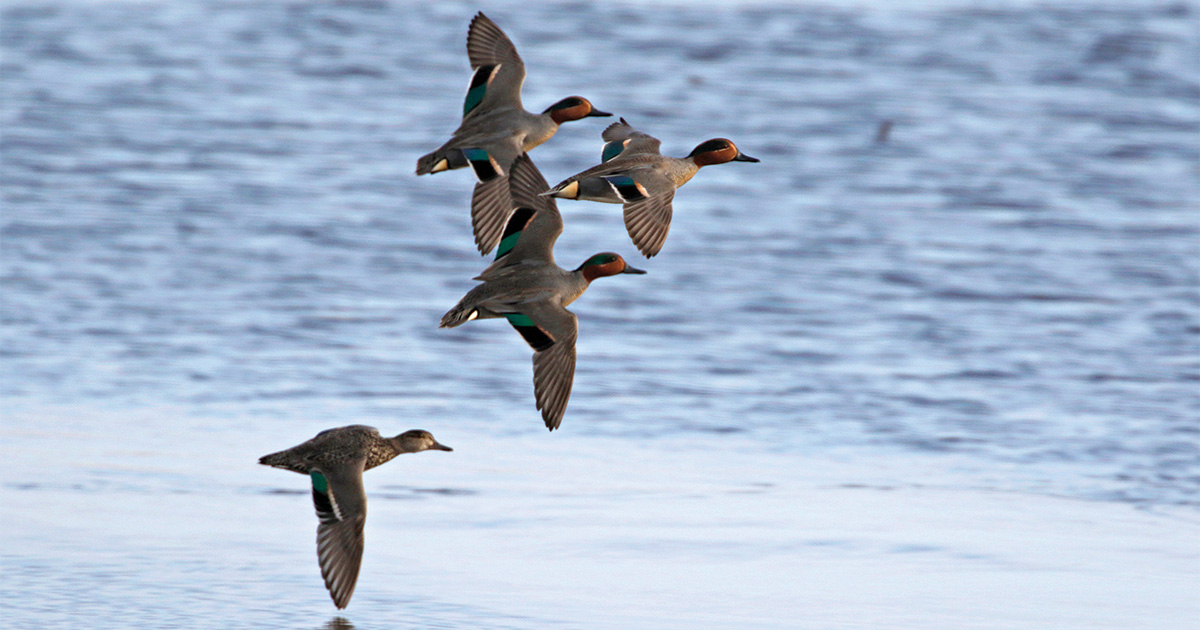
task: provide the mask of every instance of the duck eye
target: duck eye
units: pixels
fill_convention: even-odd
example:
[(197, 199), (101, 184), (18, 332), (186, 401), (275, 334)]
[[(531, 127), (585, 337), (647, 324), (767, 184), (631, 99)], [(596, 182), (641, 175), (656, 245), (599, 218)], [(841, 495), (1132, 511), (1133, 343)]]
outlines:
[(728, 149), (731, 144), (727, 140), (719, 139), (715, 139), (706, 141), (697, 146), (688, 157), (693, 157), (699, 154), (722, 151)]

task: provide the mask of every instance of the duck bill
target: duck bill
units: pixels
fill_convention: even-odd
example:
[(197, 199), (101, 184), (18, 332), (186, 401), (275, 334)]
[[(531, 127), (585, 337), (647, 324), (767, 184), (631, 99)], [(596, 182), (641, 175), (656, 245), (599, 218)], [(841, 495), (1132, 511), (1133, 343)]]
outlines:
[(733, 161), (751, 162), (756, 163), (761, 161), (757, 158), (752, 157), (739, 152), (737, 156), (733, 158)]
[(639, 275), (648, 273), (645, 270), (634, 268), (630, 266), (626, 265), (625, 269), (620, 273), (629, 274), (635, 274)]
[(614, 114), (608, 112), (592, 109), (590, 113), (589, 113), (584, 117), (610, 117)]
[(428, 448), (432, 450), (453, 451), (452, 448), (436, 442)]

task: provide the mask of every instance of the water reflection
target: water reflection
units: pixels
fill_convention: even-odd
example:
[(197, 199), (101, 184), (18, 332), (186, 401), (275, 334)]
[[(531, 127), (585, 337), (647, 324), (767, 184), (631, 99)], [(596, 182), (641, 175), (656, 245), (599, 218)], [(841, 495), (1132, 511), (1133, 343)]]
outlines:
[(335, 616), (329, 620), (326, 624), (322, 626), (320, 630), (354, 630), (355, 626), (350, 621), (343, 617), (339, 616)]

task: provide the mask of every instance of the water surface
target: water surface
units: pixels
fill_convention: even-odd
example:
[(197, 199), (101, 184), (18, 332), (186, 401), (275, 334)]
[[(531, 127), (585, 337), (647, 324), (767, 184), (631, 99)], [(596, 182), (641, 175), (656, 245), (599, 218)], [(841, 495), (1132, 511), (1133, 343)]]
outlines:
[[(1179, 627), (1196, 617), (1200, 475), (1200, 25), (1196, 3), (866, 7), (733, 3), (714, 6), (491, 3), (484, 8), (514, 39), (530, 71), (523, 97), (531, 110), (576, 93), (662, 139), (664, 152), (681, 156), (707, 137), (726, 136), (763, 163), (708, 167), (680, 192), (663, 255), (640, 263), (615, 206), (562, 201), (566, 227), (555, 255), (570, 268), (597, 251), (619, 251), (649, 275), (604, 279), (571, 308), (581, 317), (576, 387), (561, 431), (547, 435), (533, 406), (528, 347), (501, 322), (480, 322), (449, 331), (435, 327), (482, 267), (469, 235), (470, 175), (412, 176), (415, 160), (452, 132), (469, 73), (462, 45), (475, 4), (220, 2), (71, 3), (6, 1), (1, 16), (3, 446), (12, 467), (3, 485), (4, 590), (23, 596), (9, 614), (16, 628), (145, 627), (851, 628)], [(429, 430), (457, 451), (409, 456), (369, 475), (368, 552), (356, 598), (338, 621), (320, 583), (312, 547), (314, 521), (302, 477), (257, 467), (256, 457), (350, 422)], [(605, 119), (572, 122), (532, 155), (552, 183), (596, 162)]]

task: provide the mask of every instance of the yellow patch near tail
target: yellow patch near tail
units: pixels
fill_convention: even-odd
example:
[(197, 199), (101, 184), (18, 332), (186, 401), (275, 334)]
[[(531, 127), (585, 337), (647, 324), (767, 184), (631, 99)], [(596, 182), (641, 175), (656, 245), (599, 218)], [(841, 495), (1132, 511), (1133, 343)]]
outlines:
[(578, 197), (579, 185), (579, 181), (574, 181), (569, 184), (557, 192), (553, 196), (570, 199), (574, 199)]

